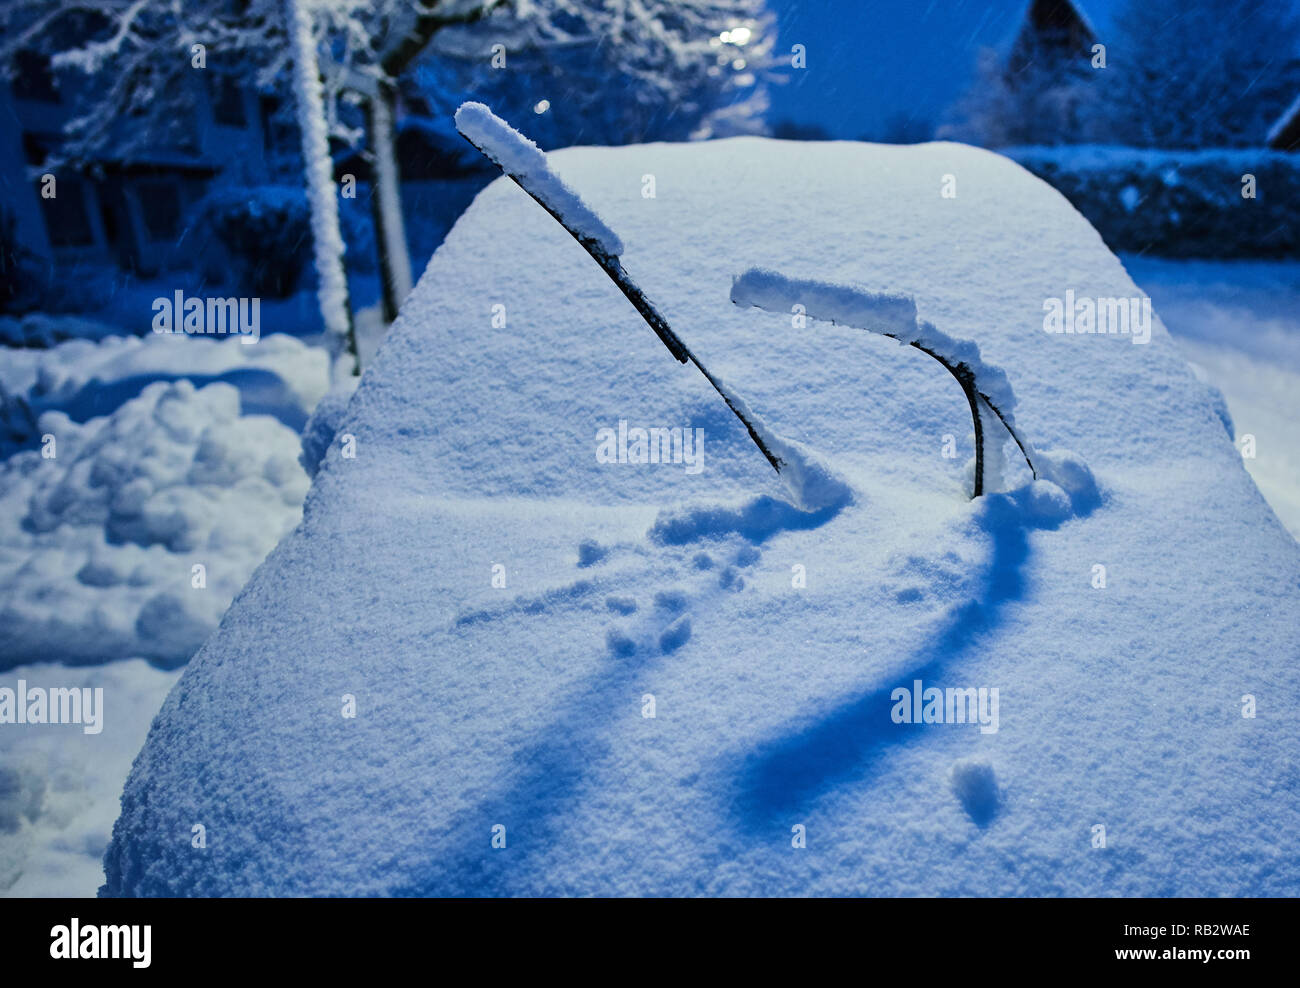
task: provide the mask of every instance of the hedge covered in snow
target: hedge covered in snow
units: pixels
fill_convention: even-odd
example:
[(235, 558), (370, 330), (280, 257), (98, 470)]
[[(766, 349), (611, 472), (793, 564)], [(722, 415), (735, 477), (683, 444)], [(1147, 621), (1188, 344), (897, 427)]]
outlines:
[(1112, 250), (1150, 253), (1170, 257), (1282, 257), (1300, 252), (1300, 224), (1295, 221), (1300, 198), (1300, 156), (1264, 150), (1156, 151), (1134, 147), (1017, 147), (1003, 152), (1060, 191), (1094, 225)]

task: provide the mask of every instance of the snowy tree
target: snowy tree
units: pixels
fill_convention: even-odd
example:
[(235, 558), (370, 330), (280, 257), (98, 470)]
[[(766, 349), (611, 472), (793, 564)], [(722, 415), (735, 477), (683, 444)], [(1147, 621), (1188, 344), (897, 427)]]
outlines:
[[(33, 56), (48, 60), (48, 67), (55, 71), (66, 102), (74, 104), (74, 115), (65, 127), (60, 159), (75, 163), (93, 162), (109, 155), (118, 160), (132, 161), (144, 150), (165, 147), (184, 149), (194, 143), (193, 123), (201, 87), (209, 81), (197, 69), (216, 75), (255, 69), (277, 71), (285, 60), (282, 18), (274, 0), (250, 0), (237, 18), (230, 13), (236, 6), (224, 0), (101, 0), (89, 3), (61, 0), (12, 0), (0, 9), (0, 57), (10, 78), (22, 72)], [(78, 69), (87, 79), (70, 78), (65, 69)]]
[(1105, 81), (1081, 54), (1074, 52), (1064, 55), (1058, 50), (1038, 50), (1013, 67), (1004, 56), (992, 48), (979, 52), (975, 83), (949, 114), (950, 119), (936, 131), (938, 136), (990, 147), (1017, 145), (1052, 145), (1086, 142), (1092, 138), (1089, 104)]
[(203, 87), (211, 84), (211, 76), (240, 74), (263, 88), (282, 86), (291, 69), (304, 152), (304, 176), (310, 205), (322, 321), (330, 334), (357, 355), (342, 259), (343, 248), (333, 184), (323, 93), (315, 54), (322, 29), (334, 27), (342, 9), (339, 0), (331, 0), (329, 20), (312, 16), (319, 4), (310, 0), (102, 0), (90, 4), (61, 0), (21, 0), (6, 7), (0, 21), (6, 38), (0, 56), (12, 72), (25, 52), (45, 53), (54, 71), (76, 69), (84, 78), (71, 80), (74, 115), (64, 129), (66, 139), (55, 160), (95, 165), (104, 160), (129, 162), (161, 147), (189, 150), (195, 141), (193, 125)]
[(380, 264), (382, 306), (385, 321), (391, 321), (412, 285), (411, 264), (405, 236), (396, 153), (396, 123), (398, 112), (398, 80), (439, 31), (458, 24), (472, 23), (497, 6), (499, 0), (324, 0), (324, 7), (333, 24), (332, 63), (325, 69), (335, 91), (345, 90), (360, 102), (365, 122), (365, 140), (373, 169), (372, 215)]
[(1098, 142), (1143, 147), (1186, 148), (1262, 145), (1270, 126), (1300, 87), (1300, 15), (1263, 0), (1127, 0), (1108, 35), (1095, 39), (1106, 46), (1106, 67), (1094, 67), (1084, 46), (1027, 48), (1008, 58), (989, 49), (981, 54), (974, 87), (957, 105), (941, 135), (988, 146)]
[[(759, 77), (770, 51), (770, 19), (761, 0), (515, 0), (497, 17), (502, 0), (298, 0), (315, 38), (322, 87), (320, 104), (329, 121), (329, 135), (362, 144), (373, 170), (372, 214), (380, 265), (384, 316), (391, 321), (412, 284), (395, 152), (400, 80), (437, 37), (446, 36), (429, 54), (462, 69), (445, 91), (458, 100), (457, 85), (483, 84), (487, 100), (499, 96), (506, 113), (548, 99), (568, 131), (539, 129), (543, 142), (679, 139), (755, 131), (765, 104)], [(5, 39), (0, 54), (11, 65), (17, 52), (34, 47), (52, 55), (55, 68), (75, 67), (90, 77), (60, 153), (70, 160), (96, 161), (106, 155), (124, 162), (163, 143), (183, 147), (197, 109), (200, 61), (209, 71), (235, 73), (267, 90), (286, 90), (296, 74), (285, 0), (12, 0), (0, 14)], [(530, 75), (506, 70), (511, 82), (495, 90), (484, 78), (499, 50)], [(303, 166), (318, 176), (321, 143), (305, 136), (312, 149)], [(359, 109), (360, 127), (349, 127), (348, 101)], [(546, 76), (554, 97), (532, 97)], [(612, 79), (621, 98), (607, 99)]]
[(1300, 14), (1291, 8), (1264, 0), (1129, 0), (1116, 19), (1116, 36), (1108, 49), (1114, 80), (1098, 109), (1104, 140), (1136, 146), (1182, 148), (1262, 145), (1270, 125), (1287, 106), (1300, 82), (1296, 52), (1300, 50)]
[(575, 3), (564, 0), (525, 0), (497, 10), (476, 24), (448, 29), (436, 36), (415, 69), (419, 88), (438, 109), (450, 112), (467, 98), (484, 101), (509, 119), (525, 122), (530, 133), (546, 147), (697, 139), (766, 132), (764, 117), (768, 104), (764, 80), (772, 61), (772, 18), (763, 0), (646, 0), (641, 4)]
[[(195, 144), (194, 124), (203, 90), (213, 76), (227, 75), (271, 92), (291, 89), (300, 98), (296, 116), (305, 149), (303, 164), (311, 204), (324, 323), (337, 333), (346, 289), (332, 256), (342, 240), (337, 231), (337, 208), (326, 207), (321, 178), (331, 181), (328, 136), (359, 137), (345, 126), (338, 111), (338, 94), (347, 91), (361, 98), (378, 174), (376, 224), (387, 299), (402, 297), (410, 286), (409, 264), (402, 235), (394, 165), (392, 123), (395, 97), (388, 72), (400, 72), (438, 28), (471, 19), (494, 5), (498, 0), (431, 0), (427, 5), (407, 0), (129, 0), (15, 0), (0, 10), (0, 58), (12, 74), (28, 51), (48, 56), (53, 71), (78, 69), (84, 78), (70, 87), (75, 110), (58, 153), (60, 161), (89, 165), (105, 160), (129, 162), (163, 147), (185, 150)], [(314, 60), (305, 75), (295, 66), (294, 57)], [(328, 117), (328, 131), (315, 126), (320, 113)]]
[(345, 339), (353, 373), (359, 373), (359, 357), (343, 259), (345, 249), (341, 232), (326, 125), (324, 101), (311, 14), (305, 0), (284, 0), (293, 64), (293, 85), (304, 164), (304, 174), (310, 207), (319, 306), (327, 333), (336, 340)]
[(766, 102), (759, 75), (770, 57), (770, 19), (763, 0), (640, 0), (631, 4), (597, 0), (463, 0), (459, 4), (446, 1), (424, 7), (408, 4), (376, 4), (377, 13), (350, 17), (370, 41), (368, 53), (353, 49), (345, 77), (363, 98), (369, 147), (374, 162), (374, 214), (383, 278), (385, 316), (391, 319), (411, 283), (395, 158), (395, 132), (400, 78), (414, 68), (434, 107), (448, 116), (469, 95), (494, 105), (509, 117), (537, 113), (529, 127), (545, 144), (618, 143), (652, 139), (679, 140), (759, 131)]

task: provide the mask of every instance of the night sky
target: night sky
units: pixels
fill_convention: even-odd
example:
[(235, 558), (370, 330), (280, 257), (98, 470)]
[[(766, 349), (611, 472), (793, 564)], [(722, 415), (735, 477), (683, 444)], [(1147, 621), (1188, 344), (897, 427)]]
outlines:
[[(768, 118), (773, 124), (788, 119), (822, 125), (832, 137), (850, 139), (877, 135), (890, 119), (914, 117), (927, 131), (944, 108), (961, 95), (972, 79), (978, 48), (999, 45), (1013, 36), (1027, 6), (1027, 0), (768, 0), (778, 19), (776, 53), (782, 55), (789, 84), (770, 86), (772, 105)], [(1122, 0), (1082, 0), (1080, 7), (1101, 31)], [(796, 43), (807, 46), (807, 69), (789, 70), (789, 48)]]

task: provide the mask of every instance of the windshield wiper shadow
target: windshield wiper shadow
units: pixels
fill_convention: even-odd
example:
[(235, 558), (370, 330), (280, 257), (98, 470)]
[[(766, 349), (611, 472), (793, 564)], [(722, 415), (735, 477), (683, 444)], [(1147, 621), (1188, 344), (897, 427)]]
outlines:
[(976, 596), (949, 613), (902, 673), (827, 712), (812, 723), (773, 738), (740, 757), (736, 806), (744, 829), (761, 831), (802, 808), (844, 781), (870, 778), (888, 748), (918, 737), (918, 724), (895, 724), (891, 718), (893, 690), (916, 679), (933, 684), (960, 667), (962, 657), (979, 646), (980, 639), (999, 625), (1004, 604), (1020, 599), (1025, 591), (1025, 570), (1029, 555), (1028, 530), (1037, 527), (1012, 496), (992, 495), (978, 500), (975, 521), (991, 538), (992, 548)]

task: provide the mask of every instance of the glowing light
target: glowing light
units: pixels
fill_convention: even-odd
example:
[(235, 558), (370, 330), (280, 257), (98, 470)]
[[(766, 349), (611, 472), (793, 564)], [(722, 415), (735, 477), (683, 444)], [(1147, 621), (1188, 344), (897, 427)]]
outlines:
[(722, 40), (741, 47), (751, 41), (752, 33), (749, 28), (741, 26), (733, 28), (728, 32), (724, 32), (722, 36)]
[(550, 107), (549, 100), (543, 99), (538, 101), (533, 108), (535, 113), (542, 114), (548, 111)]

